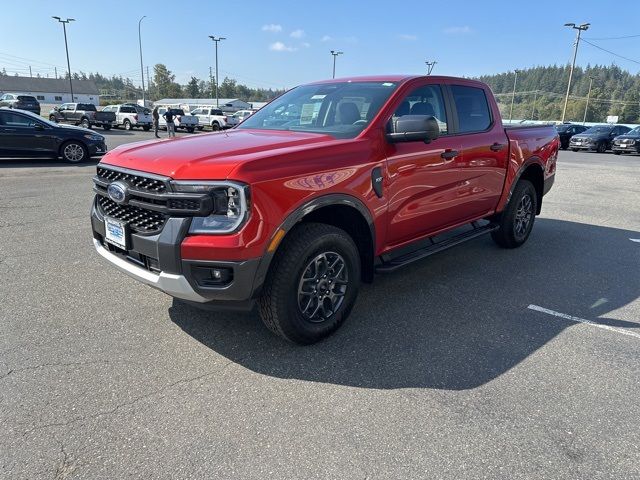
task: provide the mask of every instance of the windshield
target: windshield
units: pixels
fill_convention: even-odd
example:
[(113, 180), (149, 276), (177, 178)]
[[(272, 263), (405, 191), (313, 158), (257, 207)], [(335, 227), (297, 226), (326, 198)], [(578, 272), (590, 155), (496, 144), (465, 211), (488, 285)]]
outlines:
[(289, 91), (243, 121), (237, 128), (298, 131), (331, 135), (337, 138), (354, 138), (369, 124), (398, 85), (393, 82), (338, 82), (334, 83), (299, 86)]
[(627, 132), (625, 135), (634, 136), (640, 136), (640, 126), (638, 126)]
[(612, 127), (608, 126), (595, 126), (590, 128), (583, 132), (585, 134), (597, 134), (608, 133), (611, 131)]

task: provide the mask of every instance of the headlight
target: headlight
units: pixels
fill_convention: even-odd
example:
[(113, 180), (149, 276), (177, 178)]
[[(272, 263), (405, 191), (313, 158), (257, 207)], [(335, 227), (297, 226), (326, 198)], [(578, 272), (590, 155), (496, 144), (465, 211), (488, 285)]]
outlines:
[(189, 233), (200, 234), (216, 234), (229, 233), (237, 230), (247, 219), (249, 214), (250, 201), (249, 186), (235, 182), (195, 182), (171, 181), (173, 191), (185, 193), (209, 193), (213, 198), (213, 211), (208, 217), (192, 217)]
[(90, 140), (97, 141), (104, 141), (104, 137), (101, 136), (96, 134), (85, 134), (84, 137)]

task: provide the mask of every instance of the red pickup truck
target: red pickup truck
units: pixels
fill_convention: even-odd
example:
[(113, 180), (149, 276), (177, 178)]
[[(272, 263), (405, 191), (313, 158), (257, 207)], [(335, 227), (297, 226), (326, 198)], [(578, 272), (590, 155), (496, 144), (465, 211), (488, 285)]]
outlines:
[(372, 281), (375, 273), (385, 273), (488, 232), (499, 246), (512, 249), (527, 241), (544, 196), (554, 181), (559, 140), (553, 126), (504, 127), (494, 98), (488, 86), (468, 79), (432, 76), (379, 76), (325, 81), (293, 88), (226, 133), (204, 134), (193, 137), (121, 145), (104, 156), (93, 179), (95, 195), (91, 216), (95, 250), (125, 273), (172, 296), (203, 307), (249, 309), (257, 302), (266, 327), (288, 340), (303, 344), (314, 343), (334, 331), (348, 316), (355, 303), (360, 283)]

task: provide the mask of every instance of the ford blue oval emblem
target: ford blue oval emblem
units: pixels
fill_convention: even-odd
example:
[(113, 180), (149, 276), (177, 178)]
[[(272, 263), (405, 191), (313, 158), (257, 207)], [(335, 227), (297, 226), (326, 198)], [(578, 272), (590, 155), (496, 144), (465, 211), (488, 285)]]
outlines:
[(114, 182), (109, 185), (107, 189), (107, 193), (109, 198), (116, 203), (120, 204), (126, 201), (127, 197), (128, 190), (127, 185), (121, 182)]

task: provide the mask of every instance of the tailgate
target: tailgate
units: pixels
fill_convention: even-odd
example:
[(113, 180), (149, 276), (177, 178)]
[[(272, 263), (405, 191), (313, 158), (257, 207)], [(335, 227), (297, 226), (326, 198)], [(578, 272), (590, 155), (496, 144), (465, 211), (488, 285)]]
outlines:
[(95, 112), (94, 115), (95, 120), (106, 122), (114, 122), (116, 119), (116, 114), (113, 112), (105, 112), (101, 111), (99, 112)]

